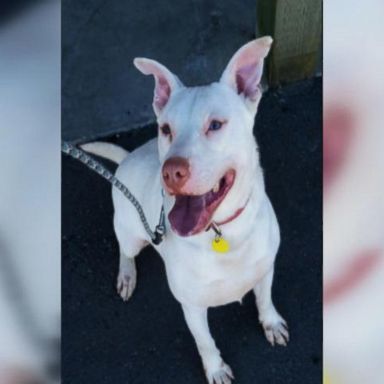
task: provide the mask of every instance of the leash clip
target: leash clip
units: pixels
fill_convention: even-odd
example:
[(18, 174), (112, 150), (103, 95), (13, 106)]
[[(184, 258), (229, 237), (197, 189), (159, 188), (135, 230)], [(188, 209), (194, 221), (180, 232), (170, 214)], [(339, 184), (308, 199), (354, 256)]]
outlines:
[(212, 221), (211, 223), (211, 227), (215, 233), (215, 241), (218, 242), (222, 237), (222, 233), (220, 229), (216, 223)]
[(154, 233), (155, 237), (153, 238), (152, 239), (152, 243), (155, 245), (159, 245), (162, 241), (164, 236), (164, 232), (159, 230), (159, 229), (157, 226)]
[(155, 245), (159, 245), (163, 240), (165, 233), (165, 216), (164, 207), (162, 204), (161, 211), (158, 225), (156, 227), (154, 232), (154, 236), (152, 239), (152, 243)]

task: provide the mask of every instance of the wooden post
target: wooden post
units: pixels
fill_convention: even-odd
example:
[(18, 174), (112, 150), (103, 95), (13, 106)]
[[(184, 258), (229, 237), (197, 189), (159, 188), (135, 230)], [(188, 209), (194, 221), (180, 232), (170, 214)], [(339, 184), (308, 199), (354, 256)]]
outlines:
[(310, 77), (314, 74), (321, 58), (322, 10), (322, 0), (257, 0), (257, 18), (258, 22), (257, 31), (257, 36), (270, 35), (274, 38), (274, 43), (269, 57), (267, 61), (266, 72), (267, 79), (270, 86), (277, 86), (286, 83)]

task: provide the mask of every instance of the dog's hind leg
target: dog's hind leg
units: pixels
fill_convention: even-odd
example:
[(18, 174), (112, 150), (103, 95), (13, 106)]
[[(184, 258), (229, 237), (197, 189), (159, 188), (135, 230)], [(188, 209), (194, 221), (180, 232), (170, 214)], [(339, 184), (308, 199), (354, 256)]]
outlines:
[(289, 336), (287, 324), (285, 320), (281, 316), (276, 309), (273, 303), (271, 294), (273, 277), (273, 267), (255, 287), (254, 291), (256, 298), (256, 302), (259, 314), (259, 320), (263, 327), (266, 338), (273, 345), (277, 344), (285, 346), (289, 340)]

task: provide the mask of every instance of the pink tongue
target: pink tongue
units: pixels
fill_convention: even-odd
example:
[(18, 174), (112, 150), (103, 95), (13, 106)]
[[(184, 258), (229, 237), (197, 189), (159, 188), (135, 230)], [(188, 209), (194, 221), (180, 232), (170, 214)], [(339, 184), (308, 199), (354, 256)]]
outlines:
[(176, 196), (176, 200), (174, 205), (168, 216), (170, 222), (173, 230), (181, 236), (186, 236), (191, 235), (198, 225), (204, 225), (204, 219), (207, 220), (209, 216), (206, 207), (206, 195), (200, 196)]

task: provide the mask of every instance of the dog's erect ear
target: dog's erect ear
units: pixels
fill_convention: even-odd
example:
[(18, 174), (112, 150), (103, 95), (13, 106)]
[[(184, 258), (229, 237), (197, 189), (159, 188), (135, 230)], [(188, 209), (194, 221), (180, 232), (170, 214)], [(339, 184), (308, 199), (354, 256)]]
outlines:
[(179, 79), (173, 74), (165, 67), (161, 64), (156, 61), (144, 58), (134, 58), (134, 64), (143, 74), (148, 75), (153, 75), (155, 79), (155, 84), (153, 105), (154, 110), (157, 116), (167, 103), (170, 97), (172, 92), (179, 88), (183, 86)]
[(260, 100), (261, 92), (259, 86), (262, 74), (264, 58), (267, 56), (273, 41), (271, 37), (266, 36), (261, 38), (251, 41), (239, 49), (232, 58), (226, 68), (221, 77), (220, 82), (227, 84), (235, 90), (239, 95), (243, 95), (246, 100), (256, 104)]

